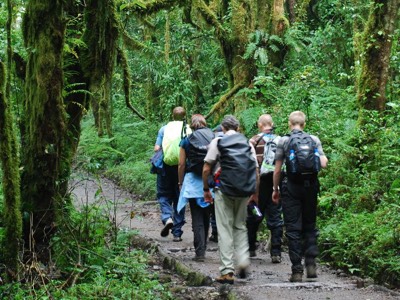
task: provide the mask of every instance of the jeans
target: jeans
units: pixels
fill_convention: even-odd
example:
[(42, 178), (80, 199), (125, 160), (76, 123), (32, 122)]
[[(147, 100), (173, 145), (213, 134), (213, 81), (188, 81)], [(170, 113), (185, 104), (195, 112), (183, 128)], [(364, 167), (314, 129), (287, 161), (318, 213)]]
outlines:
[(263, 215), (262, 219), (258, 219), (250, 213), (247, 218), (247, 222), (249, 245), (249, 251), (256, 251), (257, 232), (262, 221), (266, 216), (267, 227), (271, 233), (271, 256), (281, 256), (281, 249), (283, 233), (283, 229), (282, 208), (281, 204), (275, 205), (272, 201), (272, 193), (273, 183), (272, 178), (273, 172), (260, 177), (258, 207)]
[(305, 266), (315, 264), (315, 259), (319, 253), (317, 242), (318, 230), (316, 226), (317, 208), (317, 198), (319, 190), (319, 183), (317, 179), (312, 181), (308, 181), (303, 183), (295, 183), (289, 180), (283, 182), (281, 190), (281, 197), (283, 209), (284, 220), (286, 228), (286, 235), (288, 239), (289, 255), (292, 265), (292, 273), (303, 273), (302, 257), (305, 256)]
[(183, 234), (182, 227), (185, 223), (185, 209), (182, 209), (180, 213), (177, 212), (177, 206), (179, 198), (178, 173), (178, 166), (169, 166), (164, 164), (165, 171), (165, 175), (157, 174), (157, 195), (158, 201), (160, 205), (161, 215), (161, 221), (165, 224), (168, 219), (172, 218), (173, 222), (173, 226), (171, 231), (173, 235), (179, 237)]

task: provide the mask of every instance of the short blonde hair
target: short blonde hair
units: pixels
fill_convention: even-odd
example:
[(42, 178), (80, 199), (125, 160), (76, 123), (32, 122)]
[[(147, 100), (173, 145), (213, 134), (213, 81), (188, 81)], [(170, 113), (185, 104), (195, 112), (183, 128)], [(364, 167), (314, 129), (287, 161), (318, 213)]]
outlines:
[(199, 114), (193, 114), (191, 118), (191, 126), (190, 124), (191, 129), (195, 130), (197, 129), (206, 127), (207, 125), (206, 121), (203, 115)]
[(269, 125), (270, 126), (272, 127), (273, 126), (273, 122), (272, 118), (270, 114), (264, 114), (260, 116), (258, 120), (258, 124), (259, 124), (264, 127)]
[(305, 114), (301, 111), (295, 111), (291, 113), (289, 117), (289, 123), (294, 126), (297, 125), (301, 125), (299, 126), (304, 127), (306, 119), (306, 118)]

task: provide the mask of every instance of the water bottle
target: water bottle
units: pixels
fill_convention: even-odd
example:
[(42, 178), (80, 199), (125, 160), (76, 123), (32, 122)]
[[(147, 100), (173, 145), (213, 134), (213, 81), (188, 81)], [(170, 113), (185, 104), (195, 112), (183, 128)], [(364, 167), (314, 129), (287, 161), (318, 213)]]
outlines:
[(314, 151), (314, 164), (315, 172), (319, 172), (321, 170), (321, 166), (320, 155), (318, 151), (318, 148), (315, 148)]
[(261, 219), (263, 215), (262, 214), (260, 210), (257, 205), (253, 202), (252, 201), (249, 205), (249, 209), (251, 214), (257, 219)]
[(296, 159), (295, 152), (292, 148), (290, 151), (289, 158), (289, 166), (290, 170), (288, 170), (292, 173), (297, 173)]

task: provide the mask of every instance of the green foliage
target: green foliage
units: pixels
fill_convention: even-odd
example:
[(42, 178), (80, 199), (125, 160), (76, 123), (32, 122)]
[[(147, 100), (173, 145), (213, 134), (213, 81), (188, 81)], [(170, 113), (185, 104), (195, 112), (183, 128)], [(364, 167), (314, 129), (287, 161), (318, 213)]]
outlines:
[(400, 209), (400, 205), (389, 205), (379, 209), (372, 213), (366, 213), (352, 214), (344, 211), (342, 215), (335, 215), (335, 220), (323, 225), (321, 230), (320, 243), (324, 251), (322, 257), (334, 262), (334, 265), (357, 275), (369, 276), (376, 279), (379, 283), (390, 283), (394, 285), (399, 285), (398, 275), (400, 270), (400, 258), (399, 254), (400, 244), (400, 234), (399, 236), (400, 223), (398, 216)]
[[(84, 248), (80, 245), (71, 244), (69, 245), (64, 244), (63, 247), (80, 247), (81, 254), (85, 255), (88, 259), (77, 264), (70, 271), (71, 276), (77, 278), (75, 284), (67, 289), (63, 288), (65, 282), (60, 279), (54, 279), (48, 284), (42, 284), (34, 290), (22, 284), (7, 284), (0, 287), (0, 291), (3, 299), (98, 299), (102, 298), (107, 299), (139, 299), (143, 300), (164, 299), (173, 299), (166, 286), (161, 285), (158, 281), (157, 275), (147, 269), (148, 258), (149, 254), (137, 250), (131, 249), (129, 245), (131, 238), (134, 233), (130, 232), (125, 233), (121, 231), (118, 235), (117, 243), (109, 247), (105, 247), (101, 250), (93, 248)], [(95, 236), (104, 238), (104, 233), (97, 233)]]
[(101, 172), (109, 177), (118, 181), (121, 186), (146, 198), (151, 197), (155, 198), (155, 176), (150, 173), (150, 164), (149, 160), (153, 153), (153, 148), (158, 130), (161, 125), (144, 121), (130, 123), (132, 116), (131, 112), (122, 106), (115, 110), (115, 133), (113, 138), (101, 138), (96, 135), (95, 129), (92, 125), (93, 120), (89, 116), (84, 123), (84, 127), (79, 148), (78, 164), (92, 172)]

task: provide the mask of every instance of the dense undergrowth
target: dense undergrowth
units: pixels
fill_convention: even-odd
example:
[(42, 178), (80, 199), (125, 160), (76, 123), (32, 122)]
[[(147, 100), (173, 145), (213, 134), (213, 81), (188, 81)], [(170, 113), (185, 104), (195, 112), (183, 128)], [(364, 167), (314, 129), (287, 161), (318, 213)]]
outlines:
[[(33, 299), (139, 299), (143, 300), (166, 299), (173, 299), (168, 283), (160, 283), (158, 273), (151, 270), (148, 265), (154, 263), (154, 258), (151, 252), (145, 252), (131, 247), (131, 241), (136, 232), (117, 229), (109, 220), (108, 214), (104, 214), (104, 208), (98, 203), (94, 205), (84, 205), (79, 211), (72, 207), (66, 209), (59, 231), (52, 239), (53, 252), (50, 265), (44, 265), (34, 259), (35, 255), (28, 261), (24, 263), (18, 282), (8, 283), (0, 281), (0, 291), (1, 299)], [(103, 203), (104, 199), (98, 201)]]
[[(9, 284), (2, 277), (5, 273), (5, 269), (0, 265), (0, 299), (19, 300), (32, 299), (139, 299), (143, 300), (168, 299), (173, 299), (168, 283), (160, 283), (157, 272), (152, 271), (149, 266), (154, 260), (152, 253), (132, 248), (131, 241), (136, 232), (123, 230), (116, 227), (103, 212), (104, 208), (100, 205), (85, 204), (79, 211), (72, 207), (66, 209), (59, 231), (52, 239), (52, 257), (49, 265), (44, 265), (32, 258), (21, 266), (21, 272), (17, 281)], [(0, 217), (0, 238), (4, 238), (3, 225)], [(2, 186), (0, 184), (0, 209), (3, 204)], [(96, 165), (92, 172), (99, 171), (100, 165)], [(140, 186), (133, 190), (146, 189), (146, 186)], [(100, 197), (101, 193), (97, 191), (96, 195)]]

